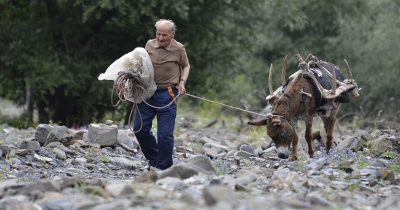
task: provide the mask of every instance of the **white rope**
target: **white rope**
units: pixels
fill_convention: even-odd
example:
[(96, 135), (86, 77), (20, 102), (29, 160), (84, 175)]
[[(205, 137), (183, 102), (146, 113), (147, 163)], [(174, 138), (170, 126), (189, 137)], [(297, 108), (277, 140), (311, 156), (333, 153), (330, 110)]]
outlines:
[(255, 112), (253, 112), (246, 110), (231, 106), (227, 105), (217, 102), (213, 101), (203, 98), (196, 96), (186, 93), (185, 95), (187, 95), (191, 97), (207, 101), (213, 103), (228, 107), (234, 109), (246, 112), (257, 115), (264, 116), (266, 117), (267, 115), (260, 114)]
[[(203, 98), (186, 93), (185, 95), (187, 95), (194, 98), (206, 101), (217, 104), (223, 106), (238, 110), (253, 114), (262, 116), (267, 117), (268, 115), (261, 114), (259, 113), (253, 112), (246, 110), (231, 106), (227, 105), (217, 102)], [(157, 109), (161, 109), (165, 108), (169, 106), (175, 101), (177, 100), (179, 96), (182, 96), (179, 93), (171, 102), (164, 106), (160, 107), (154, 106), (150, 104), (144, 100), (143, 101), (144, 103), (153, 108)]]

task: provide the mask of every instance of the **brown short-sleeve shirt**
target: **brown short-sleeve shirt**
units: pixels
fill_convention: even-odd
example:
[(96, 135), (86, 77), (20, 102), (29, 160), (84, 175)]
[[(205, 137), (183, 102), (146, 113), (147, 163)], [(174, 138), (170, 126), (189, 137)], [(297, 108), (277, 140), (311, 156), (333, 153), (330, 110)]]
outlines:
[(156, 38), (148, 41), (145, 47), (151, 58), (154, 69), (154, 81), (158, 87), (165, 87), (177, 85), (179, 84), (180, 72), (181, 67), (187, 66), (189, 63), (185, 49), (185, 47), (174, 39), (165, 47), (159, 47)]

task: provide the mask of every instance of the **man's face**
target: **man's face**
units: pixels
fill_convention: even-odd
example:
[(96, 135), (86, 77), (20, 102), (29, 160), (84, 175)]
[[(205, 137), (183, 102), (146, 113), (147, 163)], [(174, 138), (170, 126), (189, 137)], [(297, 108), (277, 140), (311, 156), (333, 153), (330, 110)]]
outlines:
[(174, 38), (175, 32), (171, 32), (169, 25), (167, 22), (161, 22), (156, 29), (156, 37), (158, 44), (160, 47), (164, 47), (168, 45), (173, 38)]

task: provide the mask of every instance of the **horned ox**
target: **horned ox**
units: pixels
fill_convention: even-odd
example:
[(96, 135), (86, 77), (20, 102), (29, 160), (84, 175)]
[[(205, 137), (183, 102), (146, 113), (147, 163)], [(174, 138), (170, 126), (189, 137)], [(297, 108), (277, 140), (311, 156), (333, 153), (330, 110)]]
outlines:
[[(293, 74), (289, 79), (284, 91), (282, 89), (285, 79), (287, 56), (285, 58), (281, 78), (282, 86), (273, 93), (272, 84), (272, 64), (271, 64), (269, 76), (269, 84), (270, 96), (267, 97), (267, 101), (273, 106), (271, 113), (267, 115), (267, 119), (255, 120), (248, 122), (249, 125), (260, 126), (266, 126), (268, 135), (271, 137), (277, 149), (278, 157), (285, 159), (289, 157), (289, 148), (292, 144), (292, 153), (291, 160), (297, 160), (297, 153), (298, 137), (296, 129), (298, 119), (304, 120), (306, 128), (305, 132), (305, 136), (308, 146), (308, 152), (310, 157), (314, 156), (312, 144), (312, 139), (322, 139), (319, 131), (312, 133), (313, 118), (317, 112), (318, 107), (317, 100), (317, 94), (321, 94), (322, 98), (325, 99), (330, 108), (325, 114), (318, 113), (322, 120), (326, 134), (326, 152), (328, 153), (332, 145), (334, 128), (337, 114), (341, 104), (337, 99), (342, 93), (348, 92), (352, 94), (355, 98), (359, 97), (357, 85), (352, 77), (351, 71), (346, 60), (344, 60), (349, 74), (349, 78), (342, 81), (336, 80), (336, 71), (332, 70), (330, 77), (332, 78), (332, 89), (328, 90), (322, 87), (320, 83), (316, 82), (320, 93), (317, 92), (310, 80), (305, 78), (304, 75), (308, 75), (312, 80), (316, 81), (315, 77), (310, 71), (310, 65), (317, 65), (321, 68), (319, 61), (316, 57), (310, 54), (304, 62), (300, 55), (295, 55), (299, 63), (299, 71)], [(334, 65), (329, 63), (332, 69), (337, 69)]]

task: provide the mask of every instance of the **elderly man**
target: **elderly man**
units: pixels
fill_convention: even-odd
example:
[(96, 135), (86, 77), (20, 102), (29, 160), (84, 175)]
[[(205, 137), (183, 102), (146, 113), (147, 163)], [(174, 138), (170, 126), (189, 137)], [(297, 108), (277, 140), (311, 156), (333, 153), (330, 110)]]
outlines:
[[(175, 40), (176, 26), (174, 22), (170, 20), (161, 19), (155, 23), (156, 33), (156, 38), (148, 41), (145, 47), (151, 58), (154, 69), (154, 80), (157, 86), (157, 89), (152, 97), (146, 101), (148, 103), (140, 103), (138, 106), (139, 110), (135, 113), (134, 122), (134, 131), (137, 131), (136, 136), (144, 155), (149, 162), (149, 165), (163, 170), (173, 165), (173, 161), (172, 157), (174, 145), (174, 135), (175, 121), (177, 110), (176, 99), (171, 105), (164, 108), (156, 108), (159, 107), (164, 107), (174, 100), (178, 93), (181, 95), (186, 93), (185, 85), (189, 75), (190, 67), (188, 58), (184, 46)], [(157, 115), (157, 140), (151, 131), (152, 125), (152, 121)]]

